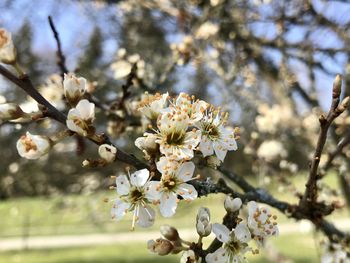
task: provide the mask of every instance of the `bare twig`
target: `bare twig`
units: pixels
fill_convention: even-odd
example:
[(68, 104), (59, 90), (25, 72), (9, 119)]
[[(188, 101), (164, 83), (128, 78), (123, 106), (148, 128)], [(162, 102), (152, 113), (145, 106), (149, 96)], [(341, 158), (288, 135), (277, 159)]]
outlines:
[(57, 59), (57, 63), (60, 69), (62, 78), (63, 80), (64, 74), (68, 72), (68, 70), (65, 64), (65, 57), (62, 51), (61, 43), (58, 32), (57, 31), (54, 23), (51, 16), (48, 16), (49, 23), (52, 31), (54, 35), (55, 41), (56, 39), (57, 49), (57, 53), (56, 51)]

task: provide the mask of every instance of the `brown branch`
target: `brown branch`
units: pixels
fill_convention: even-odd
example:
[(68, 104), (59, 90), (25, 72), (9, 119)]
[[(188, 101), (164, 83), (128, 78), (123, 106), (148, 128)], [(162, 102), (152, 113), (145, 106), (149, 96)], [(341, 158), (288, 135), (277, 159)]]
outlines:
[[(16, 76), (11, 72), (4, 67), (5, 66), (0, 65), (0, 74), (18, 86), (22, 89), (31, 97), (38, 103), (46, 107), (47, 111), (46, 112), (46, 116), (56, 120), (66, 126), (66, 115), (59, 111), (51, 104), (36, 90), (27, 74), (19, 77)], [(126, 163), (133, 166), (138, 169), (147, 168), (148, 165), (139, 160), (134, 156), (126, 153), (119, 149), (115, 146), (117, 149), (116, 160)], [(113, 145), (113, 144), (107, 136), (103, 134), (104, 135), (98, 135), (90, 137), (89, 139), (98, 145), (104, 144), (104, 143), (108, 144)]]
[(57, 48), (56, 57), (57, 55), (57, 64), (60, 69), (62, 78), (63, 80), (64, 74), (68, 72), (68, 70), (65, 64), (65, 57), (62, 51), (61, 43), (58, 32), (57, 31), (54, 23), (51, 16), (48, 16), (49, 23), (55, 39), (56, 40)]
[(320, 178), (318, 171), (318, 169), (321, 157), (327, 138), (328, 130), (333, 121), (337, 117), (345, 110), (344, 107), (348, 105), (341, 105), (339, 106), (341, 90), (341, 78), (338, 74), (333, 85), (332, 103), (326, 118), (324, 115), (321, 115), (319, 119), (321, 127), (320, 133), (317, 142), (315, 151), (310, 165), (310, 169), (305, 191), (300, 203), (300, 206), (306, 209), (310, 209), (308, 204), (315, 204), (317, 197), (317, 182)]

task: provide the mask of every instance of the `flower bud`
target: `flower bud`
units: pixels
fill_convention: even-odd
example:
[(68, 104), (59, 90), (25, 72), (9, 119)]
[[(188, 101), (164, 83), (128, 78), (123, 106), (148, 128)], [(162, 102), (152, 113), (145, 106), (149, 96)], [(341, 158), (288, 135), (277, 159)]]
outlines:
[(12, 103), (2, 103), (4, 104), (0, 104), (0, 119), (1, 121), (5, 121), (17, 119), (23, 116), (24, 114), (24, 113), (20, 107), (16, 104)]
[(234, 198), (234, 200), (231, 196), (227, 195), (225, 200), (224, 203), (225, 210), (228, 212), (235, 212), (239, 210), (241, 208), (242, 204), (242, 200), (239, 198)]
[(197, 261), (196, 256), (193, 250), (188, 250), (184, 252), (180, 260), (180, 263), (200, 263), (201, 261), (199, 258)]
[(0, 62), (7, 64), (14, 64), (16, 60), (16, 50), (13, 43), (11, 33), (2, 28), (0, 28)]
[(338, 107), (337, 109), (339, 112), (340, 113), (344, 112), (348, 107), (350, 102), (350, 98), (348, 95), (347, 98), (346, 96)]
[(80, 100), (76, 107), (69, 110), (66, 123), (68, 128), (69, 129), (77, 133), (82, 136), (87, 136), (93, 132), (94, 132), (94, 128), (92, 125), (93, 120), (94, 122), (95, 116), (95, 105), (87, 100)]
[(335, 79), (333, 83), (333, 98), (336, 98), (340, 96), (341, 92), (342, 83), (342, 79), (341, 75), (337, 74)]
[(178, 230), (173, 227), (168, 225), (162, 225), (160, 228), (160, 233), (167, 239), (171, 241), (177, 241), (179, 238)]
[(196, 229), (199, 236), (205, 237), (209, 235), (210, 235), (212, 227), (212, 226), (210, 222), (210, 212), (208, 208), (201, 207), (198, 212), (196, 220)]
[(100, 157), (109, 163), (113, 162), (115, 160), (117, 151), (116, 147), (106, 144), (102, 144), (104, 145), (100, 145), (98, 150)]
[(64, 89), (64, 94), (66, 98), (67, 98), (69, 102), (75, 105), (82, 97), (85, 94), (86, 90), (86, 83), (87, 83), (86, 79), (82, 77), (78, 78), (73, 74), (65, 74), (64, 77), (63, 85)]
[(17, 149), (20, 156), (29, 159), (37, 159), (46, 154), (49, 150), (51, 146), (50, 141), (47, 137), (38, 135), (33, 135), (28, 132), (27, 131), (26, 135), (21, 137), (17, 142)]
[(149, 240), (147, 244), (147, 246), (150, 252), (155, 253), (161, 256), (167, 255), (172, 252), (172, 251), (174, 247), (172, 243), (168, 240), (160, 238), (156, 240)]

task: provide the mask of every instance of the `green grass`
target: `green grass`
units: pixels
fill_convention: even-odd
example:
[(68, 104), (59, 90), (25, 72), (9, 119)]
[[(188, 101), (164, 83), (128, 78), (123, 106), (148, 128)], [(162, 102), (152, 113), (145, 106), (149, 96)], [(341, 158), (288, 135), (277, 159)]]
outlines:
[[(153, 262), (157, 263), (164, 262), (179, 262), (180, 255), (174, 255), (162, 257), (151, 254), (146, 250), (146, 245), (141, 243), (142, 244), (114, 245), (77, 248), (72, 248), (49, 250), (37, 250), (0, 253), (0, 262), (15, 263), (15, 262), (36, 263), (109, 263), (116, 262), (121, 263), (138, 262), (149, 263)], [(302, 237), (297, 235), (289, 235), (276, 238), (273, 242), (284, 255), (292, 258), (297, 263), (318, 262), (315, 248), (311, 236)], [(265, 263), (270, 262), (264, 254), (264, 252), (257, 256), (248, 256), (249, 262), (256, 263)]]

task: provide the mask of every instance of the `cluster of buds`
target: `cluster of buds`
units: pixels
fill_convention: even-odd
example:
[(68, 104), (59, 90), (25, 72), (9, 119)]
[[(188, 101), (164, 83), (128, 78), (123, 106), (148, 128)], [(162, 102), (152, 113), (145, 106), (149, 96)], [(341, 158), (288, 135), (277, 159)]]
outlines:
[[(217, 223), (212, 224), (210, 220), (210, 212), (208, 208), (200, 208), (196, 218), (196, 229), (199, 236), (198, 242), (185, 241), (180, 238), (177, 231), (173, 228), (166, 228), (167, 231), (161, 231), (164, 238), (148, 241), (150, 251), (162, 256), (175, 252), (184, 251), (180, 262), (189, 262), (198, 263), (205, 258), (205, 262), (212, 263), (225, 262), (229, 263), (234, 262), (242, 262), (246, 261), (245, 255), (248, 251), (255, 255), (259, 253), (259, 248), (267, 236), (274, 236), (278, 234), (278, 230), (275, 216), (270, 213), (266, 208), (259, 208), (257, 204), (253, 201), (248, 203), (248, 218), (245, 220), (239, 216), (242, 208), (242, 200), (239, 198), (234, 198), (227, 196), (224, 203), (224, 206), (228, 214), (235, 214), (228, 226)], [(202, 238), (209, 236), (213, 232), (216, 237), (223, 245), (212, 253), (205, 254), (203, 247)], [(253, 249), (253, 244), (251, 244), (255, 239), (258, 248)]]

